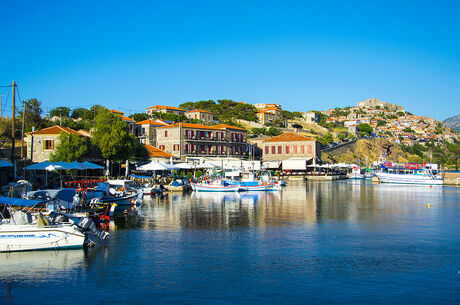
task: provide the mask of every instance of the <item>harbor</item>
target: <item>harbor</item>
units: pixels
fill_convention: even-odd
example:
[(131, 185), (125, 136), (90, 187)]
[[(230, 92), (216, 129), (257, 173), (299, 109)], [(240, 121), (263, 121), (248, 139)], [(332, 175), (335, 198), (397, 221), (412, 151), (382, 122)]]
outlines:
[[(82, 302), (96, 303), (101, 302), (154, 303), (163, 304), (179, 302), (201, 304), (224, 302), (231, 298), (234, 303), (249, 304), (256, 300), (269, 304), (292, 304), (302, 302), (307, 298), (313, 303), (358, 303), (362, 302), (381, 303), (400, 302), (401, 298), (418, 299), (424, 304), (455, 302), (458, 297), (459, 285), (460, 237), (458, 225), (460, 193), (456, 187), (384, 184), (373, 184), (367, 180), (340, 180), (331, 182), (309, 181), (291, 181), (278, 192), (209, 193), (205, 192), (167, 193), (163, 196), (146, 197), (137, 209), (138, 215), (117, 217), (108, 224), (111, 238), (107, 246), (76, 250), (0, 253), (0, 292), (5, 302), (14, 304), (27, 303), (53, 295), (49, 303), (69, 303), (77, 298)], [(117, 283), (117, 289), (113, 290), (113, 283)]]

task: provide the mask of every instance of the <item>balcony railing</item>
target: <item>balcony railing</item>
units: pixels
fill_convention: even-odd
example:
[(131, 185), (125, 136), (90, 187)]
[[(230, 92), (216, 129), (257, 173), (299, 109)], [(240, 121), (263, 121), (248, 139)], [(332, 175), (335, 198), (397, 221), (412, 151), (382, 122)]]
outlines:
[(224, 138), (218, 137), (207, 137), (191, 136), (187, 136), (186, 135), (185, 140), (190, 141), (200, 141), (217, 142), (224, 142), (228, 141)]

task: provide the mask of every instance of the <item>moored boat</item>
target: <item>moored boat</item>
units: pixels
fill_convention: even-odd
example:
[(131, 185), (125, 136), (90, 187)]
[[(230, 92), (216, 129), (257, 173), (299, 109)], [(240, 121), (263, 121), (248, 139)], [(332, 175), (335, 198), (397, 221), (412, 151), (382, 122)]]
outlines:
[(203, 182), (198, 184), (194, 183), (191, 183), (192, 190), (200, 192), (238, 192), (240, 188), (240, 185), (235, 185), (227, 184), (222, 180), (217, 180), (207, 183), (208, 182)]
[(435, 185), (442, 185), (444, 184), (443, 180), (441, 176), (434, 175), (431, 170), (427, 169), (419, 169), (421, 170), (416, 170), (408, 172), (402, 173), (378, 172), (375, 173), (381, 183), (387, 183), (410, 184)]

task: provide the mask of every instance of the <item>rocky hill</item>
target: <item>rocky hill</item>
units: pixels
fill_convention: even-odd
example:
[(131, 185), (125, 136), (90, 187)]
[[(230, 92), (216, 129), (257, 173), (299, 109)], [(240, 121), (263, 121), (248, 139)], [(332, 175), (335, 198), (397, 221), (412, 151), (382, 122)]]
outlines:
[(408, 162), (413, 156), (404, 152), (401, 148), (401, 146), (386, 139), (378, 138), (380, 139), (362, 139), (350, 145), (329, 153), (323, 153), (321, 158), (325, 161), (336, 162), (356, 163), (359, 159), (362, 163), (369, 162), (378, 161), (381, 155), (387, 155), (386, 160), (389, 161)]
[(443, 121), (444, 124), (449, 127), (453, 129), (458, 132), (460, 132), (460, 114), (457, 115), (452, 117), (451, 117)]

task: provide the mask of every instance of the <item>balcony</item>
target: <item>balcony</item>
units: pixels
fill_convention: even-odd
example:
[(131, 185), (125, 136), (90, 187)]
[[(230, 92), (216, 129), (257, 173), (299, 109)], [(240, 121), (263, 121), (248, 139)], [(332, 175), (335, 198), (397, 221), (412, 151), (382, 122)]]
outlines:
[[(193, 156), (212, 157), (219, 157), (217, 156), (225, 157), (227, 156), (227, 152), (222, 152), (212, 151), (208, 152), (202, 151), (204, 152), (196, 151), (192, 152), (190, 151), (185, 151), (183, 154), (183, 155), (188, 156)], [(229, 156), (243, 156), (243, 154), (239, 154), (238, 152), (234, 153), (234, 154), (230, 152), (228, 155)]]
[(199, 142), (197, 141), (204, 142), (226, 142), (228, 141), (224, 138), (218, 137), (206, 137), (190, 136), (186, 136), (185, 139), (187, 141), (194, 141)]

